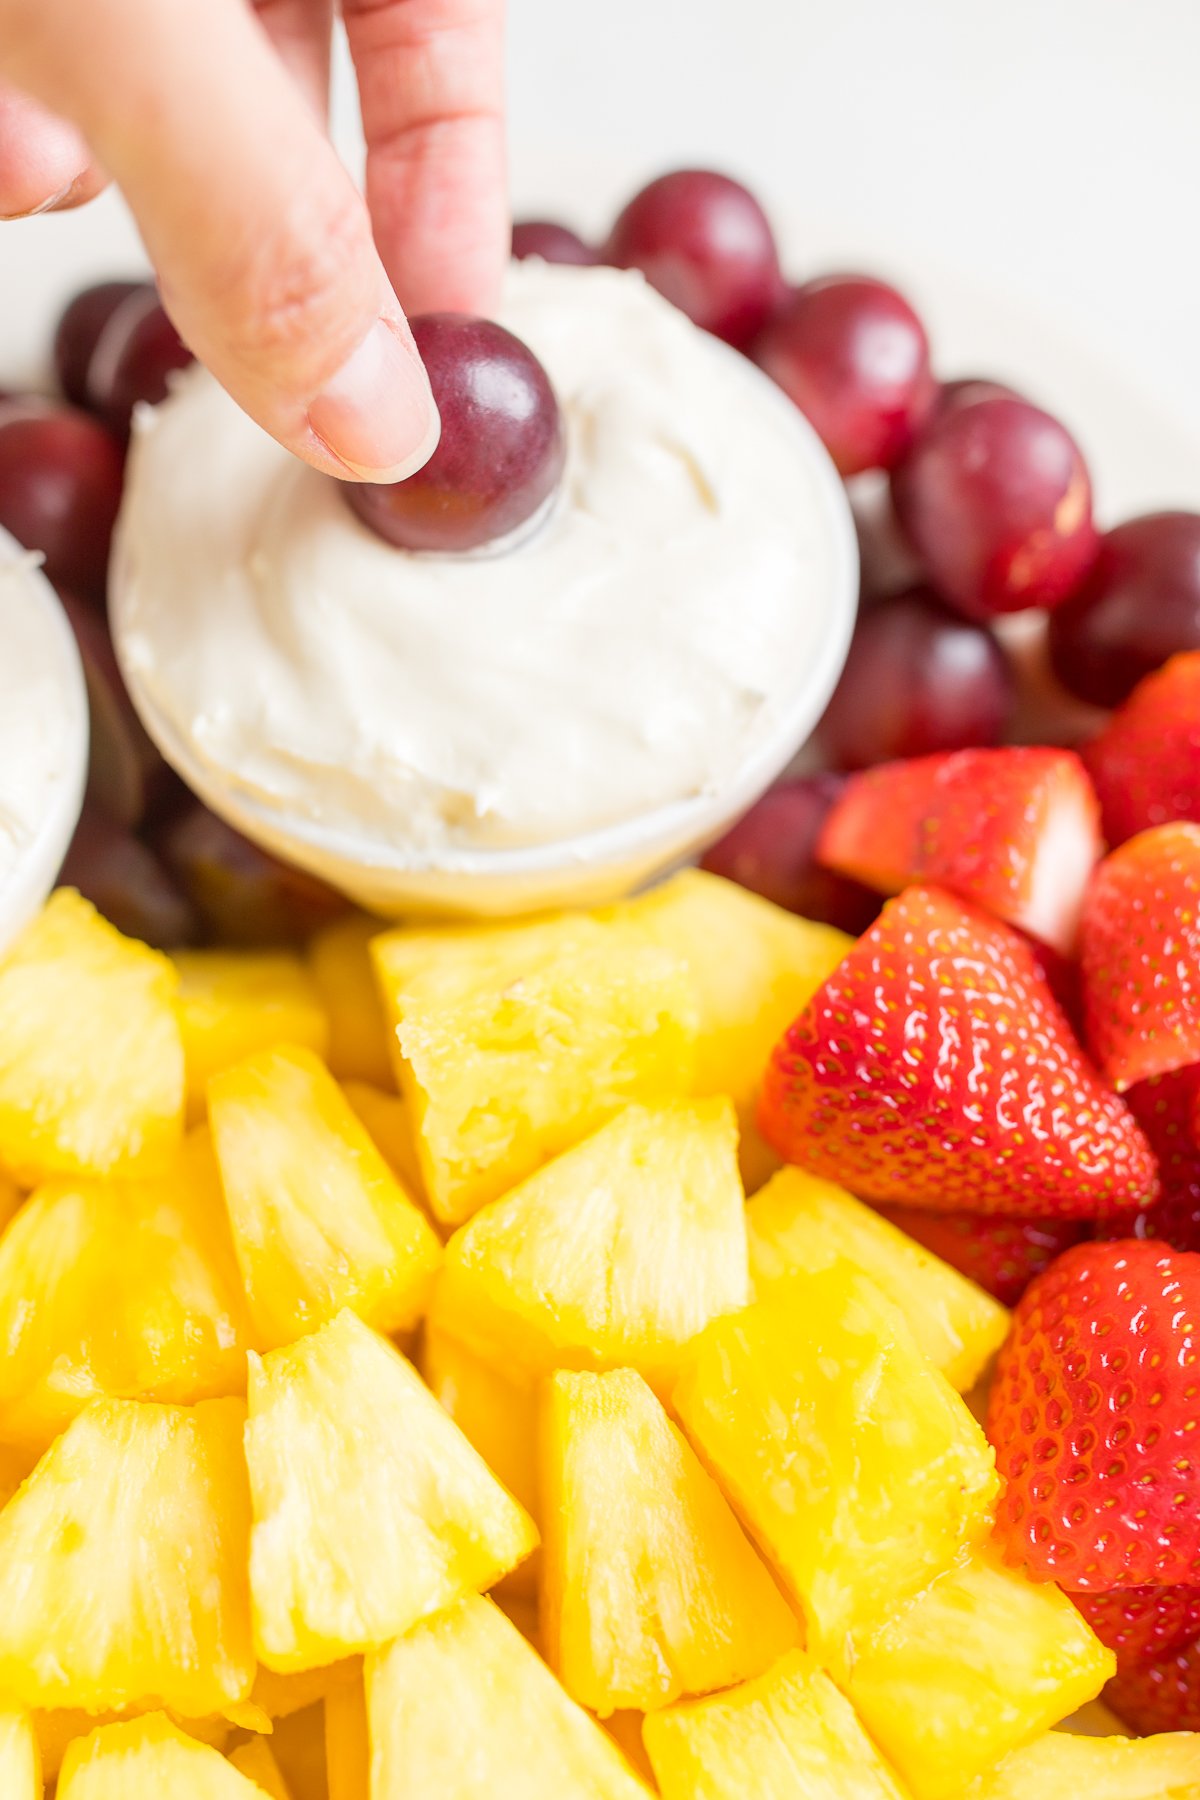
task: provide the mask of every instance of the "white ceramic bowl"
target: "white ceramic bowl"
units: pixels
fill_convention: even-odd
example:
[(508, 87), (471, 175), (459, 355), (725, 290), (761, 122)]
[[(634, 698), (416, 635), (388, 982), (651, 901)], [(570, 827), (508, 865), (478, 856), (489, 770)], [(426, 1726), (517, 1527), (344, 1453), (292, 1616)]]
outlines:
[[(771, 720), (748, 747), (744, 760), (720, 789), (662, 805), (620, 823), (571, 838), (524, 847), (437, 849), (381, 843), (369, 835), (333, 830), (307, 817), (288, 818), (226, 785), (193, 755), (190, 747), (143, 690), (135, 667), (126, 670), (134, 702), (161, 752), (212, 810), (266, 849), (334, 883), (362, 906), (385, 915), (498, 916), (535, 912), (554, 906), (599, 904), (623, 895), (692, 855), (714, 839), (755, 800), (791, 760), (822, 714), (845, 661), (857, 605), (858, 555), (853, 520), (842, 483), (822, 444), (801, 414), (752, 363), (711, 339), (713, 353), (735, 360), (747, 384), (761, 384), (762, 393), (786, 420), (811, 478), (815, 528), (826, 539), (813, 564), (826, 571), (823, 588), (804, 597), (821, 622), (803, 681), (780, 701)], [(117, 578), (110, 600), (118, 652), (122, 642), (122, 583)]]
[(5, 724), (11, 723), (16, 741), (0, 770), (0, 826), (9, 836), (0, 870), (0, 949), (12, 939), (44, 901), (53, 886), (79, 817), (87, 771), (89, 730), (87, 700), (82, 667), (70, 625), (53, 589), (29, 555), (7, 532), (0, 532), (0, 706), (7, 702), (5, 720), (0, 726), (0, 745)]

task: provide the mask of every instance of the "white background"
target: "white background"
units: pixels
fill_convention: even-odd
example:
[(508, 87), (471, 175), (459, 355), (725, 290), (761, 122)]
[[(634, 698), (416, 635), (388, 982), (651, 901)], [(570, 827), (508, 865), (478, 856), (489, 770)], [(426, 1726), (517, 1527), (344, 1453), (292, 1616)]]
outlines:
[[(549, 209), (597, 230), (627, 192), (663, 167), (704, 161), (743, 175), (771, 206), (798, 276), (838, 262), (893, 271), (927, 311), (944, 367), (982, 367), (1023, 380), (1066, 414), (1092, 453), (1104, 512), (1170, 499), (1200, 505), (1200, 0), (510, 0), (511, 181), (518, 210)], [(134, 241), (116, 206), (109, 200), (91, 213), (0, 227), (0, 376), (29, 366), (45, 341), (45, 312), (74, 281), (128, 264)], [(339, 115), (346, 121), (346, 82), (339, 84)]]

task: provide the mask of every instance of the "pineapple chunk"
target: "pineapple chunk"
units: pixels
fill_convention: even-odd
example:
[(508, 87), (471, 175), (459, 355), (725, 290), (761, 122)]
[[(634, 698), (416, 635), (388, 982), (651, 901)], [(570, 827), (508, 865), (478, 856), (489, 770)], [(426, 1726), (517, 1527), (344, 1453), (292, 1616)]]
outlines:
[(264, 1800), (264, 1790), (239, 1771), (216, 1750), (185, 1735), (162, 1713), (135, 1720), (103, 1726), (69, 1746), (56, 1791), (60, 1800), (180, 1800)]
[(360, 1679), (329, 1696), (325, 1703), (325, 1750), (330, 1800), (367, 1800), (370, 1781), (370, 1750), (364, 1680)]
[(5, 1705), (0, 1707), (0, 1793), (4, 1800), (41, 1800), (43, 1789), (39, 1749), (32, 1722), (28, 1714)]
[[(271, 1736), (271, 1749), (294, 1800), (330, 1800), (325, 1759), (324, 1728), (324, 1704), (317, 1704), (287, 1716), (276, 1724)], [(356, 1800), (368, 1800), (365, 1790)]]
[(630, 1101), (659, 1101), (691, 1089), (697, 1014), (693, 989), (682, 957), (653, 943), (631, 923), (564, 914), (531, 924), (389, 933), (375, 940), (372, 953), (398, 1048), (397, 1079), (411, 1106), (427, 1195), (438, 1219), (457, 1225), (594, 1130)]
[(804, 1611), (821, 1648), (838, 1647), (846, 1634), (879, 1618), (881, 1606), (899, 1607), (951, 1564), (965, 1545), (985, 1536), (997, 1484), (990, 1447), (964, 1403), (921, 1353), (901, 1315), (866, 1277), (842, 1260), (817, 1273), (795, 1275), (743, 1312), (713, 1323), (689, 1350), (672, 1399), (682, 1424)]
[(203, 1116), (209, 1077), (254, 1053), (281, 1043), (297, 1043), (323, 1056), (329, 1039), (329, 1023), (313, 979), (299, 957), (287, 952), (178, 951), (171, 957), (179, 977), (178, 1006), (184, 1048), (188, 1107), (192, 1118)]
[(571, 1700), (528, 1644), (492, 1602), (474, 1595), (430, 1619), (367, 1661), (366, 1685), (371, 1751), (371, 1800), (544, 1800), (646, 1800), (649, 1790), (635, 1776), (606, 1732)]
[(322, 1062), (299, 1047), (276, 1047), (247, 1059), (213, 1078), (210, 1084), (210, 1118), (238, 1258), (256, 1331), (265, 1348), (277, 1348), (322, 1325), (348, 1305), (381, 1331), (402, 1331), (418, 1323), (442, 1254), (429, 1222), (400, 1186)]
[(1011, 1315), (990, 1295), (841, 1188), (793, 1167), (780, 1172), (749, 1202), (747, 1217), (751, 1277), (756, 1293), (765, 1293), (773, 1282), (797, 1272), (817, 1273), (841, 1256), (862, 1270), (903, 1313), (920, 1348), (961, 1393), (973, 1386), (1007, 1335)]
[(537, 1399), (534, 1384), (511, 1381), (500, 1369), (483, 1361), (430, 1320), (425, 1326), (419, 1360), (420, 1373), (437, 1399), (492, 1471), (536, 1521), (539, 1516), (537, 1492)]
[(615, 1712), (602, 1722), (605, 1729), (636, 1773), (652, 1788), (656, 1787), (654, 1774), (643, 1741), (643, 1730), (645, 1715), (639, 1712), (625, 1710)]
[(355, 1114), (403, 1187), (416, 1199), (424, 1200), (423, 1181), (408, 1106), (400, 1095), (357, 1080), (345, 1080), (342, 1084), (343, 1093)]
[(6, 1171), (0, 1168), (0, 1232), (4, 1229), (23, 1204), (26, 1196), (24, 1191)]
[(391, 1048), (391, 1034), (376, 981), (370, 950), (371, 941), (385, 928), (378, 919), (352, 914), (325, 927), (309, 944), (309, 964), (330, 1025), (328, 1064), (339, 1080), (357, 1080), (387, 1089), (394, 1081)]
[(93, 1397), (184, 1403), (245, 1391), (245, 1360), (251, 1329), (207, 1132), (199, 1129), (187, 1139), (170, 1174), (158, 1178), (54, 1181), (35, 1193), (0, 1241), (0, 1436), (38, 1455)]
[(192, 1409), (100, 1399), (91, 1403), (53, 1445), (0, 1517), (0, 1688), (31, 1707), (106, 1710), (161, 1704), (193, 1717), (228, 1711), (248, 1696), (255, 1671), (246, 1573), (250, 1509), (241, 1439), (245, 1408), (236, 1400), (206, 1401)]
[(181, 1136), (184, 1098), (184, 1055), (175, 1008), (176, 975), (167, 957), (121, 935), (73, 890), (60, 889), (0, 960), (0, 1159), (10, 1174), (29, 1185), (54, 1175), (158, 1172), (169, 1163)]
[[(48, 1783), (57, 1778), (68, 1750), (73, 1742), (89, 1735), (103, 1725), (128, 1722), (131, 1716), (141, 1716), (142, 1709), (129, 1713), (106, 1712), (98, 1714), (78, 1709), (64, 1709), (52, 1711), (35, 1711), (31, 1716), (40, 1755), (43, 1775)], [(224, 1752), (233, 1728), (226, 1719), (211, 1716), (201, 1720), (176, 1720), (188, 1736)]]
[(450, 1241), (431, 1312), (436, 1323), (507, 1372), (548, 1373), (558, 1366), (634, 1367), (654, 1380), (668, 1378), (685, 1346), (711, 1319), (745, 1305), (749, 1289), (744, 1208), (736, 1158), (736, 1128), (730, 1101), (711, 1099), (647, 1107), (633, 1106), (471, 1220)]
[(645, 1719), (644, 1739), (663, 1800), (806, 1800), (907, 1800), (898, 1780), (879, 1755), (851, 1707), (824, 1672), (813, 1666), (804, 1655), (793, 1651), (762, 1676), (728, 1692), (672, 1706)]
[(1080, 1800), (1081, 1795), (1090, 1800), (1195, 1800), (1200, 1793), (1200, 1734), (1186, 1731), (1138, 1739), (1080, 1737), (1056, 1731), (1011, 1754), (994, 1771), (979, 1777), (963, 1790), (963, 1800)]
[(546, 1524), (541, 1614), (551, 1663), (570, 1695), (604, 1718), (618, 1709), (649, 1711), (686, 1695), (706, 1693), (760, 1673), (801, 1639), (798, 1624), (716, 1486), (641, 1377), (628, 1369), (600, 1375), (559, 1373), (547, 1385), (542, 1472)]
[(849, 951), (854, 940), (830, 926), (802, 919), (718, 876), (690, 868), (612, 912), (640, 926), (649, 938), (683, 957), (692, 977), (700, 1009), (694, 1091), (700, 1095), (727, 1094), (733, 1097), (739, 1115), (743, 1168), (748, 1188), (756, 1186), (778, 1163), (756, 1130), (756, 1105), (763, 1072), (775, 1043)]
[(849, 1648), (843, 1685), (871, 1734), (921, 1800), (948, 1800), (961, 1795), (968, 1781), (1096, 1696), (1115, 1668), (1115, 1660), (1056, 1585), (1032, 1583), (983, 1551), (945, 1574), (896, 1617)]
[(360, 1657), (353, 1657), (315, 1669), (292, 1674), (281, 1674), (259, 1665), (249, 1702), (272, 1721), (286, 1717), (325, 1699), (362, 1679), (362, 1661)]
[[(261, 1736), (255, 1736), (229, 1754), (229, 1761), (236, 1770), (254, 1784), (271, 1800), (292, 1800), (292, 1796), (277, 1762), (265, 1738)], [(365, 1787), (359, 1800), (367, 1800)]]
[(246, 1450), (253, 1501), (250, 1568), (256, 1642), (263, 1663), (284, 1672), (316, 1667), (395, 1638), (422, 1617), (474, 1589), (484, 1589), (531, 1551), (538, 1539), (532, 1521), (499, 1484), (400, 1353), (348, 1311), (307, 1339), (251, 1362)]

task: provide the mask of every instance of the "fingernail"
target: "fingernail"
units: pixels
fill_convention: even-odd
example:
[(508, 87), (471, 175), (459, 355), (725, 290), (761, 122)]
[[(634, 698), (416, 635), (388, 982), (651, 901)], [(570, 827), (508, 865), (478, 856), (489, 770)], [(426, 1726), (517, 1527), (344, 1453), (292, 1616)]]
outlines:
[(0, 215), (0, 222), (14, 222), (24, 219), (36, 217), (51, 211), (60, 206), (76, 185), (76, 179), (67, 183), (59, 190), (34, 207), (19, 212)]
[(441, 423), (421, 362), (386, 320), (378, 319), (355, 351), (309, 407), (309, 425), (327, 449), (359, 479), (377, 482), (401, 481), (424, 465), (437, 447)]

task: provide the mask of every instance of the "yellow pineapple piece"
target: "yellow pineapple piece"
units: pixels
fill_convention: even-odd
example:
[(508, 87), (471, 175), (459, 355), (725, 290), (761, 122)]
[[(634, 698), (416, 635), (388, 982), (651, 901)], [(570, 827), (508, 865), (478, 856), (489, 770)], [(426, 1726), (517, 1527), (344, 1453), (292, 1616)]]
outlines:
[(377, 972), (396, 1042), (398, 1083), (409, 1101), (429, 1201), (437, 1218), (456, 1225), (596, 1129), (630, 1101), (651, 1102), (687, 1092), (691, 1088), (697, 1015), (693, 987), (682, 957), (655, 944), (633, 923), (566, 914), (527, 924), (387, 933), (372, 944)]
[(209, 1086), (211, 1124), (238, 1258), (256, 1331), (264, 1347), (277, 1348), (320, 1326), (348, 1305), (383, 1332), (410, 1329), (422, 1315), (442, 1249), (427, 1219), (397, 1181), (327, 1069), (313, 1054), (299, 1047), (277, 1047), (253, 1056), (215, 1076)]
[(253, 1502), (250, 1566), (256, 1641), (262, 1662), (285, 1672), (315, 1667), (385, 1642), (465, 1592), (487, 1587), (533, 1549), (538, 1536), (530, 1518), (504, 1490), (399, 1352), (347, 1310), (316, 1334), (251, 1362), (246, 1450)]
[(963, 1788), (963, 1800), (1084, 1800), (1172, 1800), (1196, 1800), (1200, 1792), (1200, 1734), (1186, 1731), (1137, 1739), (1081, 1737), (1054, 1730), (1007, 1757), (998, 1767)]
[(491, 1592), (490, 1596), (520, 1633), (544, 1661), (545, 1651), (540, 1619), (540, 1610), (536, 1592), (516, 1591), (512, 1579), (508, 1577)]
[(259, 1665), (249, 1701), (271, 1721), (287, 1717), (336, 1693), (362, 1679), (362, 1658), (356, 1656), (314, 1669), (284, 1675)]
[[(292, 1800), (291, 1792), (266, 1739), (261, 1736), (256, 1736), (229, 1753), (229, 1761), (236, 1770), (254, 1784), (271, 1800)], [(365, 1788), (361, 1800), (366, 1800)]]
[(759, 1674), (801, 1639), (798, 1623), (747, 1539), (721, 1493), (641, 1377), (629, 1369), (601, 1375), (558, 1373), (547, 1384), (543, 1430), (542, 1490), (546, 1498), (542, 1615), (550, 1663), (571, 1695), (603, 1718), (618, 1709), (649, 1711), (685, 1695), (705, 1693)]
[(763, 1071), (778, 1039), (844, 957), (854, 940), (830, 926), (802, 919), (719, 876), (691, 868), (613, 911), (639, 925), (655, 941), (685, 958), (700, 1006), (694, 1092), (731, 1095), (738, 1110), (743, 1168), (748, 1188), (754, 1188), (778, 1163), (758, 1133), (754, 1115)]
[(920, 1800), (958, 1800), (968, 1781), (1096, 1696), (1115, 1668), (1115, 1660), (1055, 1584), (1033, 1584), (983, 1550), (948, 1572), (875, 1633), (864, 1633), (848, 1647), (842, 1684), (869, 1731)]
[(216, 1750), (185, 1735), (168, 1717), (158, 1712), (133, 1721), (105, 1725), (71, 1744), (64, 1760), (57, 1790), (59, 1800), (177, 1800), (265, 1800), (264, 1790), (239, 1771)]
[[(57, 1778), (68, 1750), (73, 1742), (89, 1735), (103, 1725), (126, 1722), (158, 1708), (148, 1708), (124, 1713), (108, 1711), (98, 1713), (75, 1709), (35, 1711), (30, 1715), (40, 1755), (43, 1776), (48, 1783)], [(223, 1752), (234, 1729), (226, 1719), (211, 1716), (204, 1719), (175, 1720), (186, 1735)]]
[(652, 1379), (669, 1378), (683, 1347), (713, 1318), (743, 1306), (749, 1291), (744, 1209), (736, 1156), (736, 1125), (729, 1100), (711, 1099), (631, 1108), (485, 1209), (451, 1238), (431, 1313), (436, 1323), (507, 1373), (550, 1373), (556, 1366), (634, 1367)]
[(368, 1800), (370, 1779), (370, 1750), (364, 1679), (360, 1679), (329, 1696), (325, 1703), (325, 1752), (330, 1800)]
[(344, 1080), (341, 1085), (348, 1103), (406, 1191), (416, 1199), (424, 1200), (423, 1180), (408, 1106), (402, 1095), (356, 1080)]
[(657, 1791), (657, 1786), (651, 1764), (643, 1742), (643, 1728), (646, 1715), (636, 1711), (622, 1710), (613, 1713), (602, 1722), (604, 1728), (635, 1772), (648, 1786)]
[(160, 1704), (194, 1717), (229, 1711), (249, 1694), (254, 1672), (248, 1583), (249, 1498), (241, 1441), (245, 1408), (236, 1400), (207, 1401), (191, 1408), (99, 1399), (88, 1406), (52, 1446), (0, 1517), (0, 1688), (31, 1707), (101, 1711)]
[(298, 956), (284, 952), (253, 952), (185, 950), (171, 956), (179, 978), (178, 1003), (185, 1058), (188, 1109), (193, 1118), (203, 1115), (209, 1078), (255, 1052), (282, 1043), (295, 1043), (323, 1056), (329, 1040), (329, 1023), (314, 979)]
[(376, 981), (370, 950), (371, 941), (385, 929), (380, 920), (353, 913), (328, 925), (313, 938), (309, 946), (309, 965), (330, 1024), (328, 1063), (340, 1081), (357, 1080), (385, 1089), (393, 1086), (392, 1036)]
[(747, 1217), (751, 1278), (756, 1293), (765, 1293), (774, 1282), (798, 1272), (817, 1273), (842, 1257), (864, 1272), (903, 1313), (920, 1348), (961, 1393), (971, 1389), (1007, 1335), (1010, 1319), (1007, 1309), (974, 1283), (839, 1187), (794, 1167), (779, 1172), (748, 1204)]
[(793, 1651), (762, 1676), (729, 1691), (702, 1699), (682, 1702), (647, 1717), (643, 1737), (664, 1800), (802, 1800), (907, 1800), (906, 1793), (867, 1735), (853, 1709), (825, 1674), (802, 1654)]
[[(294, 1800), (330, 1800), (325, 1757), (324, 1728), (324, 1704), (319, 1703), (290, 1714), (277, 1722), (271, 1735), (271, 1750)], [(365, 1792), (357, 1800), (366, 1800)]]
[(25, 1712), (7, 1705), (0, 1705), (0, 1793), (4, 1800), (41, 1800), (43, 1787), (39, 1748), (30, 1716)]
[(492, 1602), (473, 1595), (424, 1622), (366, 1662), (366, 1687), (371, 1749), (371, 1800), (563, 1800), (647, 1800), (648, 1789), (633, 1773), (605, 1731), (571, 1700), (538, 1656)]
[[(436, 1398), (498, 1479), (538, 1524), (541, 1516), (538, 1502), (537, 1455), (538, 1406), (535, 1383), (509, 1380), (496, 1366), (487, 1363), (428, 1320), (424, 1329), (418, 1362), (421, 1374)], [(539, 1556), (537, 1552), (505, 1577), (506, 1585), (518, 1591), (529, 1591), (535, 1583)]]
[(25, 1192), (5, 1170), (0, 1167), (0, 1232), (4, 1229), (20, 1208), (26, 1197)]
[(170, 1172), (158, 1178), (57, 1179), (35, 1192), (0, 1241), (0, 1437), (37, 1454), (95, 1397), (186, 1403), (245, 1391), (245, 1355), (253, 1337), (208, 1135), (200, 1128), (186, 1139)]
[(898, 1310), (854, 1266), (838, 1260), (816, 1274), (795, 1275), (739, 1314), (715, 1321), (688, 1350), (672, 1403), (688, 1435), (800, 1605), (819, 1646), (837, 1648), (848, 1633), (879, 1618), (882, 1607), (898, 1607), (951, 1564), (966, 1545), (985, 1536), (997, 1484), (991, 1449), (963, 1401), (923, 1355)]
[(57, 1174), (153, 1173), (168, 1164), (181, 1136), (184, 1096), (184, 1053), (174, 1003), (177, 979), (168, 958), (120, 934), (73, 890), (59, 889), (0, 959), (0, 1158), (9, 1173), (26, 1186)]

